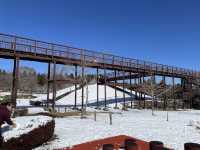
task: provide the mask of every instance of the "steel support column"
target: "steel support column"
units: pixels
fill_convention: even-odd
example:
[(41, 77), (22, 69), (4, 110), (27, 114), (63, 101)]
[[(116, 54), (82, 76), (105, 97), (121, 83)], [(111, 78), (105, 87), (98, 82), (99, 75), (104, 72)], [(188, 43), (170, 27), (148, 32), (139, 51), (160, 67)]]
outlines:
[(117, 108), (117, 90), (116, 89), (117, 85), (116, 74), (116, 70), (114, 71), (115, 81), (115, 108)]
[(55, 106), (56, 96), (56, 84), (57, 86), (56, 79), (56, 61), (54, 61), (53, 66), (53, 98), (52, 105), (52, 109), (55, 110)]
[(84, 92), (85, 80), (84, 67), (83, 65), (82, 68), (82, 86), (81, 84), (82, 88), (82, 100), (81, 107), (83, 111), (84, 105)]
[[(143, 108), (145, 109), (146, 107), (146, 96), (144, 92), (143, 94), (143, 98), (144, 104)], [(143, 77), (143, 86), (145, 83), (144, 73), (142, 79)]]
[(130, 75), (130, 84), (131, 96), (131, 108), (133, 108), (133, 98), (132, 85), (131, 72), (129, 73)]
[(74, 108), (78, 107), (77, 106), (77, 65), (75, 65), (75, 97)]
[[(164, 94), (163, 97), (164, 100), (163, 105), (163, 110), (166, 110), (167, 104), (166, 98), (166, 94)], [(163, 80), (162, 78), (164, 86), (164, 90), (166, 90), (166, 78), (167, 77), (163, 76)]]
[(152, 88), (151, 86), (152, 90), (151, 88), (152, 92), (152, 104), (154, 109), (155, 107), (155, 99), (156, 101), (155, 96), (155, 89), (156, 81), (155, 74), (152, 74), (151, 81), (152, 79), (151, 83), (152, 81)]
[[(137, 92), (135, 90), (135, 100), (137, 100)], [(137, 82), (135, 77), (134, 82), (136, 87), (137, 86)]]
[(107, 92), (106, 87), (107, 83), (106, 76), (106, 70), (104, 65), (104, 99), (105, 97), (104, 105), (106, 109), (107, 105)]
[(125, 72), (123, 70), (123, 105), (124, 109), (126, 109), (125, 106), (125, 81), (124, 76), (125, 78)]
[[(142, 94), (140, 90), (139, 95), (139, 106), (141, 109), (141, 106)], [(138, 78), (139, 86), (141, 86), (141, 77)]]
[(19, 57), (16, 57), (14, 60), (13, 72), (12, 87), (12, 92), (11, 101), (14, 107), (16, 107), (17, 92), (18, 88), (19, 78)]
[(181, 83), (182, 93), (181, 97), (182, 99), (182, 109), (185, 109), (185, 105), (184, 96), (185, 85), (185, 81), (182, 77), (181, 79)]
[(47, 80), (47, 108), (49, 108), (49, 100), (50, 86), (50, 67), (51, 65), (49, 61), (48, 65), (48, 69)]
[(175, 80), (173, 76), (172, 79), (172, 92), (173, 104), (174, 110), (176, 110), (176, 106), (175, 93)]
[(99, 106), (99, 69), (97, 67), (97, 71), (96, 69), (97, 73), (96, 79), (97, 83), (97, 109)]

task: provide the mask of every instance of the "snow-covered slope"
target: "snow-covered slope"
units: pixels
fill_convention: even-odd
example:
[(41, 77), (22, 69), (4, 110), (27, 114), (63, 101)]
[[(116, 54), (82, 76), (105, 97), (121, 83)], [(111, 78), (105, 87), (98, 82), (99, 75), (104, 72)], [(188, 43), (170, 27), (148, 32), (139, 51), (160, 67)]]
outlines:
[[(56, 100), (56, 105), (74, 105), (75, 99), (75, 87), (73, 86), (60, 90), (56, 92), (56, 94), (57, 97), (71, 91), (71, 93), (57, 101)], [(88, 99), (88, 104), (91, 106), (96, 106), (97, 96), (97, 84), (95, 83), (96, 84), (91, 84), (87, 86), (84, 87), (84, 105)], [(43, 94), (39, 95), (33, 95), (38, 97), (37, 98), (31, 99), (18, 99), (17, 104), (17, 106), (27, 106), (31, 105), (29, 103), (30, 100), (35, 101), (42, 101), (47, 99), (47, 95), (46, 94)], [(109, 86), (106, 86), (106, 94), (107, 104), (110, 104), (115, 103), (115, 89)], [(99, 105), (104, 105), (105, 96), (105, 92), (104, 85), (99, 85)], [(80, 90), (77, 90), (77, 105), (80, 105), (82, 102), (82, 89), (78, 89)], [(117, 91), (117, 98), (118, 102), (122, 102), (123, 100), (123, 92), (118, 90)], [(129, 101), (131, 97), (131, 90), (125, 89), (126, 91), (130, 93), (130, 94), (125, 94), (126, 101)], [(135, 93), (133, 90), (132, 92), (132, 96), (134, 99), (135, 95)], [(52, 98), (52, 93), (49, 94), (50, 98), (51, 100)], [(146, 99), (150, 97), (146, 95)], [(139, 93), (136, 94), (139, 96)], [(88, 87), (88, 91), (87, 89)]]
[[(56, 93), (56, 95), (57, 97), (66, 93), (74, 90), (76, 88), (73, 86), (65, 88), (61, 90), (58, 90)], [(46, 100), (47, 99), (47, 95), (46, 94), (44, 95), (39, 96), (36, 98), (32, 100), (37, 101)], [(50, 93), (49, 96), (50, 99), (52, 99), (53, 95), (53, 93)]]
[[(97, 85), (95, 84), (90, 84), (92, 85), (88, 85), (88, 89), (87, 91), (87, 86), (84, 87), (84, 104), (86, 101), (88, 96), (88, 101), (89, 104), (94, 103), (96, 103), (97, 99)], [(75, 100), (75, 92), (73, 92), (71, 93), (65, 97), (61, 99), (56, 102), (57, 105), (73, 105)], [(115, 98), (115, 89), (108, 86), (106, 86), (106, 99), (109, 100), (114, 100)], [(104, 85), (99, 85), (99, 101), (104, 101), (105, 98)], [(82, 89), (78, 89), (80, 90), (77, 90), (77, 104), (81, 104), (82, 96)], [(119, 91), (117, 91), (117, 97), (118, 99), (122, 99), (123, 97), (123, 92)], [(130, 95), (126, 94), (125, 95), (126, 98), (130, 98)], [(112, 101), (113, 103), (115, 102), (113, 101)], [(88, 95), (87, 94), (88, 92)]]

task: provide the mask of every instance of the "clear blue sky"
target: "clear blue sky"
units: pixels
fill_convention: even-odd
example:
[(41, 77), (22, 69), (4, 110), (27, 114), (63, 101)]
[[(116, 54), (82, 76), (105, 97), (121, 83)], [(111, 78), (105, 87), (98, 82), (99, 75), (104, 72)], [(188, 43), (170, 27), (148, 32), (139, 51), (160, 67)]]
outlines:
[[(169, 65), (173, 65), (191, 69), (200, 70), (199, 64), (200, 60), (200, 0), (112, 0), (0, 0), (0, 32), (19, 35), (41, 40), (59, 43), (77, 47), (106, 52), (122, 56), (136, 58), (160, 63)], [(28, 64), (33, 66), (42, 72), (46, 65), (31, 62)], [(5, 61), (0, 60), (0, 68), (8, 68)], [(24, 65), (28, 63), (23, 62)]]

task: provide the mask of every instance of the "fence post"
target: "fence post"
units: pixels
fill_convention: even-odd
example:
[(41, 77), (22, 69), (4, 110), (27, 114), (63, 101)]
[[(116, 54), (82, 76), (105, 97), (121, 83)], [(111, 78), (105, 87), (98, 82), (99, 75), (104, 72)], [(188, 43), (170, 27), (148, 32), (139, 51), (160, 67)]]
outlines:
[(60, 107), (58, 107), (58, 112), (60, 112)]
[(66, 112), (66, 106), (65, 108), (65, 114)]
[(94, 111), (94, 121), (96, 121), (96, 111)]
[(112, 112), (109, 112), (110, 125), (112, 125)]

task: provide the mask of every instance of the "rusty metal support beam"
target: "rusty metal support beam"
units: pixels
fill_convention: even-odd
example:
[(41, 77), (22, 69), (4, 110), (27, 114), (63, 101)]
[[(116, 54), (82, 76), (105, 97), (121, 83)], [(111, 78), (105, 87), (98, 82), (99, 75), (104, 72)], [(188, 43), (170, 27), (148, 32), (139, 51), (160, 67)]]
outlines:
[(156, 78), (154, 72), (151, 77), (152, 82), (151, 80), (153, 87), (150, 87), (153, 89), (151, 89), (153, 94), (152, 97), (152, 107), (154, 110), (155, 106), (155, 92)]
[(104, 100), (105, 98), (104, 103), (105, 109), (107, 106), (107, 93), (106, 86), (107, 82), (106, 77), (106, 69), (104, 67)]
[[(75, 97), (74, 108), (78, 107), (77, 106), (77, 83), (75, 83)], [(77, 65), (75, 65), (75, 80), (77, 80)]]
[(96, 70), (97, 74), (96, 78), (97, 82), (97, 109), (99, 106), (99, 69), (97, 68)]
[(172, 94), (173, 102), (173, 106), (174, 110), (176, 110), (176, 106), (175, 93), (175, 80), (173, 76), (172, 78)]
[[(143, 93), (143, 97), (144, 101), (143, 99), (144, 103), (143, 107), (145, 110), (146, 106), (146, 97), (145, 93)], [(145, 79), (144, 74), (142, 78), (143, 78), (143, 85), (145, 83)]]
[(85, 83), (85, 79), (84, 66), (82, 66), (82, 98), (81, 107), (83, 111), (84, 105), (84, 89)]
[(56, 96), (56, 61), (54, 61), (53, 66), (53, 98), (52, 105), (52, 109), (55, 110), (55, 106)]
[(49, 108), (49, 100), (50, 86), (50, 82), (49, 84), (50, 78), (50, 71), (51, 67), (50, 69), (51, 65), (49, 61), (48, 65), (48, 69), (47, 80), (47, 108)]
[[(133, 96), (132, 87), (131, 90), (131, 108), (133, 108)], [(129, 78), (130, 82), (130, 88), (132, 85), (131, 72), (129, 73), (130, 75), (130, 80)]]
[[(115, 81), (115, 107), (116, 109), (118, 104), (117, 101), (117, 92), (116, 88), (117, 84), (117, 80), (116, 80)], [(116, 70), (114, 70), (114, 74), (115, 78), (116, 79)]]
[(185, 109), (185, 104), (184, 97), (185, 85), (185, 81), (182, 77), (181, 80), (182, 93), (181, 98), (182, 96), (182, 109)]
[(12, 90), (11, 101), (14, 107), (16, 107), (17, 92), (18, 88), (19, 80), (19, 57), (16, 57), (14, 60), (13, 73), (12, 86)]
[(123, 70), (123, 106), (125, 110), (125, 98), (126, 100), (125, 95), (125, 80), (124, 75), (125, 77), (125, 72)]
[[(142, 94), (143, 93), (139, 92), (139, 106), (141, 109), (141, 106)], [(142, 83), (141, 78), (141, 77), (138, 78), (139, 85), (141, 85), (141, 81)]]
[[(135, 100), (137, 100), (137, 92), (135, 90)], [(136, 85), (137, 84), (137, 80), (135, 78), (134, 80), (134, 84)]]
[[(163, 103), (163, 110), (166, 110), (167, 106), (166, 94), (164, 94), (163, 97), (164, 101), (163, 99), (164, 102)], [(166, 77), (164, 76), (162, 76), (163, 84), (164, 84), (164, 88), (166, 91)]]

